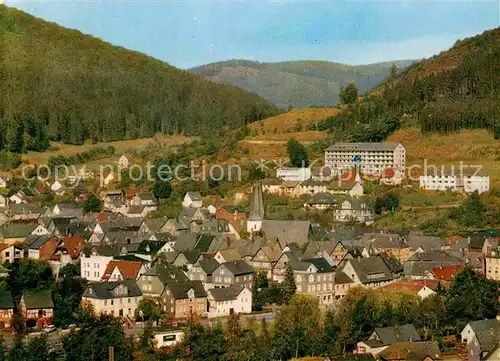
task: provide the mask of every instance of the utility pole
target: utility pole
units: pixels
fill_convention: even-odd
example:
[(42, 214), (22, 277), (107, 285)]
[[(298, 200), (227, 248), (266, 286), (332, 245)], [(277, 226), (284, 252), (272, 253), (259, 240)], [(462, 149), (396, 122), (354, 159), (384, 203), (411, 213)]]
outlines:
[(109, 361), (114, 361), (114, 346), (109, 346)]

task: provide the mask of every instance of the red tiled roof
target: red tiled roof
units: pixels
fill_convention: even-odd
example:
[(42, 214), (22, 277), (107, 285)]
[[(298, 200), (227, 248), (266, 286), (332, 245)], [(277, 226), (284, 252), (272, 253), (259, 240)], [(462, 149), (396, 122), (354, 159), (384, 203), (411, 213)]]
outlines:
[(71, 257), (72, 259), (78, 258), (85, 245), (85, 241), (83, 237), (79, 236), (75, 236), (71, 237), (64, 237), (63, 240), (63, 245), (66, 249)]
[(111, 276), (116, 266), (124, 279), (132, 278), (135, 279), (139, 276), (139, 272), (143, 264), (142, 262), (134, 261), (129, 261), (113, 260), (108, 263), (102, 279), (103, 281), (107, 281)]
[(448, 266), (445, 266), (432, 268), (432, 272), (435, 277), (439, 280), (444, 281), (451, 281), (455, 276), (463, 267), (464, 266), (456, 265), (452, 265)]
[[(408, 280), (406, 281), (402, 281), (391, 283), (380, 288), (381, 290), (390, 292), (405, 291), (413, 293), (417, 293), (425, 286), (435, 291), (437, 288), (438, 280)], [(443, 283), (444, 288), (448, 286), (447, 283)]]
[(136, 193), (136, 189), (133, 187), (132, 187), (127, 190), (125, 195), (127, 200), (131, 200), (135, 195)]
[(38, 194), (43, 195), (41, 194), (46, 194), (47, 192), (47, 191), (44, 185), (43, 184), (38, 184), (35, 188), (35, 190)]
[(3, 243), (0, 243), (0, 252), (3, 251), (8, 248), (12, 246), (11, 245)]
[(55, 252), (59, 244), (59, 240), (55, 237), (51, 237), (50, 239), (41, 246), (40, 245), (39, 253), (39, 257), (42, 259), (47, 259), (45, 260), (51, 259)]
[(386, 168), (382, 170), (381, 175), (382, 178), (389, 178), (389, 179), (394, 177), (395, 173), (395, 172), (394, 168)]
[(342, 175), (341, 180), (341, 181), (345, 182), (350, 181), (355, 181), (356, 179), (356, 173), (351, 171), (350, 172), (346, 172)]
[(101, 212), (97, 215), (96, 220), (96, 221), (101, 222), (103, 222), (109, 220), (108, 216), (103, 212)]

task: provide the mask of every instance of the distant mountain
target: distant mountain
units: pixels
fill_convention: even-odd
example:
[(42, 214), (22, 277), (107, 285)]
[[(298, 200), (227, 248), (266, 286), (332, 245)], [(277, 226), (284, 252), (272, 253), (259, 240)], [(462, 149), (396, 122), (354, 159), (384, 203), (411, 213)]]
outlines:
[(72, 144), (80, 144), (86, 140), (107, 141), (148, 137), (158, 132), (194, 135), (212, 134), (223, 129), (234, 129), (254, 121), (276, 114), (278, 110), (276, 106), (257, 95), (231, 85), (217, 84), (140, 53), (109, 44), (97, 38), (47, 22), (15, 9), (0, 5), (0, 149), (6, 148), (14, 152), (21, 152), (25, 150), (42, 150), (47, 147), (49, 140), (58, 140)]
[(412, 64), (412, 60), (378, 63), (368, 65), (352, 66), (337, 63), (322, 61), (296, 61), (272, 63), (263, 63), (245, 60), (230, 60), (222, 62), (217, 62), (189, 69), (191, 73), (199, 75), (219, 83), (226, 83), (235, 85), (247, 90), (258, 94), (282, 108), (288, 108), (289, 104), (296, 108), (302, 108), (312, 106), (323, 106), (334, 105), (339, 102), (339, 92), (342, 85), (354, 82), (361, 93), (373, 88), (390, 74), (390, 69), (393, 63), (401, 70)]

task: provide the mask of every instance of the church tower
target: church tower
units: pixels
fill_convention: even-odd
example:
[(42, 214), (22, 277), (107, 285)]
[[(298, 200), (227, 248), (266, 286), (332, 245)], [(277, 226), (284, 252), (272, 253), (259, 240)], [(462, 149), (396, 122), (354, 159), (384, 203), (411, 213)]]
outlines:
[(262, 186), (260, 182), (255, 182), (252, 188), (252, 191), (250, 203), (250, 210), (249, 217), (247, 223), (247, 231), (251, 233), (261, 231), (262, 223), (264, 219), (264, 207)]

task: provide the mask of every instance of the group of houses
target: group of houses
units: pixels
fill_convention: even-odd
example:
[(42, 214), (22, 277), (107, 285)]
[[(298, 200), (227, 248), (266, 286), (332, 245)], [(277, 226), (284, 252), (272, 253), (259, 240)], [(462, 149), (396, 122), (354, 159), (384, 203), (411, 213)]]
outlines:
[[(424, 341), (420, 335), (412, 324), (407, 324), (398, 326), (375, 328), (367, 339), (357, 343), (355, 353), (365, 356), (370, 356), (374, 359), (386, 361), (439, 361), (445, 359), (445, 355), (441, 351), (437, 341)], [(454, 358), (448, 357), (448, 359), (457, 359), (470, 361), (493, 360), (500, 359), (500, 324), (495, 318), (469, 322), (463, 329), (460, 334), (460, 342), (457, 347), (458, 353)], [(447, 338), (452, 340), (456, 337), (452, 336)]]

